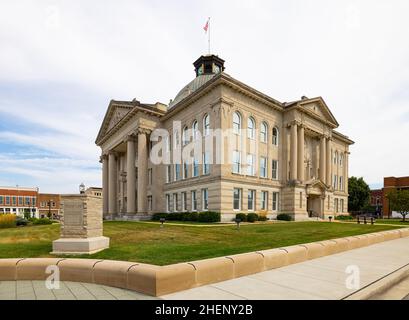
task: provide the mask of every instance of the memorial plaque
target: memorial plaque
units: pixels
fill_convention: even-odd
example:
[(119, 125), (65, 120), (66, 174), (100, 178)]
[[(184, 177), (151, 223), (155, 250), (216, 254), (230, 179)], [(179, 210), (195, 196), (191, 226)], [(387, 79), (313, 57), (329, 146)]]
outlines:
[(82, 226), (83, 224), (83, 211), (84, 207), (82, 203), (74, 202), (69, 202), (64, 205), (64, 226)]

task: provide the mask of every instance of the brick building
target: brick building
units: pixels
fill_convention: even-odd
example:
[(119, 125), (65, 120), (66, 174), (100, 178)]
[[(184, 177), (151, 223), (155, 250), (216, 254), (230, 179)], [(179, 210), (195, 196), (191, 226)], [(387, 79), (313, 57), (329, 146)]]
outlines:
[(408, 190), (409, 188), (409, 176), (405, 177), (386, 177), (384, 178), (383, 199), (383, 215), (386, 217), (393, 215), (389, 207), (389, 202), (387, 198), (387, 194), (392, 191), (395, 190)]
[(58, 219), (60, 212), (61, 195), (59, 194), (46, 194), (40, 193), (39, 196), (39, 213), (40, 217), (51, 217), (54, 219)]
[(0, 214), (14, 214), (24, 217), (22, 216), (38, 217), (38, 199), (39, 195), (38, 192), (38, 188), (29, 188), (21, 187), (15, 186), (17, 187), (0, 187)]

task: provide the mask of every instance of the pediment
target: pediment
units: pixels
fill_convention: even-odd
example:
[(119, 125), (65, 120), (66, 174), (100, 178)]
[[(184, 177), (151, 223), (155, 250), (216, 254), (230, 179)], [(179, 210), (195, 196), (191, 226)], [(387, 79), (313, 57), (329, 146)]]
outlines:
[(307, 99), (299, 101), (298, 105), (303, 111), (312, 116), (319, 119), (329, 123), (333, 125), (334, 127), (338, 127), (339, 125), (337, 121), (327, 105), (324, 100), (320, 97), (316, 98), (310, 99)]
[(320, 194), (324, 191), (325, 191), (329, 189), (327, 185), (325, 183), (318, 179), (314, 179), (306, 182), (307, 188), (307, 192), (313, 194)]

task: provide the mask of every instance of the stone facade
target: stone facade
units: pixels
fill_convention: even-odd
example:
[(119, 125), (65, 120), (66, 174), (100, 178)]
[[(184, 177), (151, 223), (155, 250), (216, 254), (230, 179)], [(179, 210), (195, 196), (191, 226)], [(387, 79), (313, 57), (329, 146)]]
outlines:
[[(168, 106), (161, 104), (144, 104), (137, 101), (111, 101), (96, 141), (102, 150), (104, 215), (108, 218), (148, 219), (153, 212), (188, 211), (217, 211), (222, 213), (223, 220), (231, 220), (237, 212), (256, 212), (274, 218), (280, 213), (288, 213), (298, 220), (347, 213), (349, 146), (354, 143), (348, 137), (336, 131), (338, 124), (322, 97), (309, 99), (305, 97), (292, 103), (280, 102), (238, 81), (224, 72), (224, 61), (215, 56), (204, 56), (195, 61), (196, 78), (185, 87)], [(155, 145), (164, 141), (153, 141), (157, 129), (165, 129), (169, 134), (170, 147), (162, 152), (169, 153), (170, 163), (157, 163), (151, 159)], [(198, 164), (178, 165), (172, 149), (186, 150), (199, 140), (204, 150), (198, 157)], [(221, 144), (213, 143), (212, 150), (205, 150), (206, 139), (216, 140), (208, 130), (230, 131)], [(193, 131), (185, 146), (185, 128)], [(199, 132), (200, 139), (193, 139), (194, 132)]]

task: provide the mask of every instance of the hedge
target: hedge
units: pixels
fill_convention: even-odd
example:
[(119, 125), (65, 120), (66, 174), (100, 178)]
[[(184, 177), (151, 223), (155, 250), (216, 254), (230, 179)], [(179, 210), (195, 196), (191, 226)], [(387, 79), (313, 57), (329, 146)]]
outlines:
[(246, 222), (247, 220), (247, 215), (244, 213), (237, 213), (236, 215), (236, 219), (240, 219), (242, 223), (243, 222)]
[(259, 217), (256, 213), (250, 213), (248, 214), (247, 215), (247, 221), (252, 223), (258, 221)]
[(168, 221), (185, 221), (212, 222), (220, 222), (221, 220), (221, 215), (217, 212), (208, 211), (204, 212), (186, 212), (164, 213), (154, 213), (151, 220), (158, 221), (162, 218), (164, 218)]
[(352, 216), (348, 215), (339, 215), (335, 217), (336, 220), (340, 220), (342, 221), (349, 220), (353, 220), (354, 218)]
[(291, 221), (293, 220), (291, 216), (288, 214), (282, 213), (284, 214), (281, 214), (277, 215), (277, 220), (286, 221)]
[(46, 218), (39, 218), (41, 219), (36, 219), (32, 221), (33, 225), (47, 225), (52, 224), (52, 221), (50, 219)]

